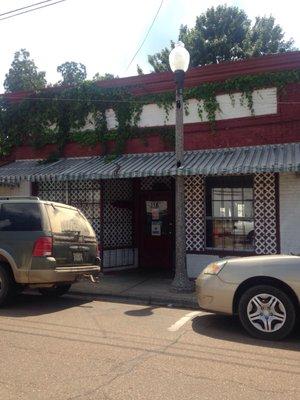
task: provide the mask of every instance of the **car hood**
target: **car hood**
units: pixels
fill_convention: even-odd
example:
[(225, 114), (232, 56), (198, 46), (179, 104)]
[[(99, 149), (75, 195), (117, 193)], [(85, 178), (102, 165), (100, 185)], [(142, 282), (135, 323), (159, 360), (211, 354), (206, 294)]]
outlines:
[(248, 266), (252, 264), (254, 265), (263, 264), (289, 262), (299, 262), (300, 264), (300, 256), (292, 255), (263, 255), (261, 256), (240, 257), (234, 258), (230, 258), (228, 259), (226, 264), (239, 264), (239, 265), (243, 264), (247, 264)]

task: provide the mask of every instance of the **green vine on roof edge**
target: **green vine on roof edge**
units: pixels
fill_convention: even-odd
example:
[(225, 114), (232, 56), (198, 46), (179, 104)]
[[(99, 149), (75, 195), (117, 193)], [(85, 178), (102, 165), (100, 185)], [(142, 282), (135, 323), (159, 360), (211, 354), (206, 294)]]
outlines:
[[(147, 146), (147, 136), (157, 132), (167, 146), (174, 146), (174, 127), (165, 125), (163, 127), (137, 128), (144, 105), (156, 103), (165, 112), (167, 121), (174, 102), (174, 91), (157, 94), (149, 94), (136, 97), (129, 92), (132, 87), (116, 88), (100, 88), (93, 82), (87, 81), (77, 87), (64, 89), (55, 87), (35, 93), (18, 103), (10, 102), (4, 95), (0, 99), (0, 157), (8, 155), (14, 147), (26, 144), (39, 148), (47, 144), (57, 144), (57, 152), (51, 155), (49, 159), (60, 158), (67, 142), (74, 141), (87, 146), (94, 146), (100, 142), (109, 160), (123, 152), (128, 140), (132, 138), (138, 138)], [(242, 92), (241, 102), (246, 105), (254, 116), (253, 101), (253, 90), (269, 87), (277, 87), (281, 92), (288, 83), (300, 83), (300, 69), (272, 73), (238, 76), (229, 80), (206, 83), (184, 90), (185, 107), (185, 114), (189, 113), (188, 99), (195, 99), (199, 101), (198, 110), (199, 117), (202, 121), (205, 112), (213, 132), (215, 128), (216, 112), (221, 111), (216, 94), (223, 93), (229, 94), (233, 107), (235, 103), (234, 93)], [(113, 109), (116, 117), (117, 127), (113, 130), (108, 130), (107, 117), (108, 109)], [(83, 129), (87, 122), (93, 124), (93, 129)], [(108, 143), (114, 141), (114, 149), (109, 148)]]

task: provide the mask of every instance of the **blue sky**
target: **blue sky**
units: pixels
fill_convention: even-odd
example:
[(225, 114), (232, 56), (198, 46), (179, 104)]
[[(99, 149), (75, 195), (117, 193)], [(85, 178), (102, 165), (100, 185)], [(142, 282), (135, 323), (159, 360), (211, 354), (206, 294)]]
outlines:
[[(186, 24), (192, 28), (197, 15), (203, 12), (209, 7), (225, 3), (220, 1), (198, 0), (164, 0), (160, 13), (142, 49), (128, 70), (127, 67), (132, 57), (139, 46), (162, 0), (68, 0), (64, 2), (47, 8), (6, 20), (0, 21), (0, 53), (1, 57), (0, 70), (0, 87), (10, 66), (15, 51), (25, 48), (29, 51), (39, 69), (45, 71), (48, 82), (57, 82), (60, 78), (56, 71), (56, 67), (66, 61), (74, 61), (81, 62), (86, 65), (89, 79), (97, 72), (101, 74), (108, 72), (123, 76), (136, 75), (136, 64), (140, 65), (146, 73), (151, 70), (147, 62), (147, 55), (158, 51), (169, 44), (170, 40), (177, 40), (179, 25)], [(269, 0), (240, 0), (238, 1), (226, 1), (227, 5), (235, 5), (245, 10), (251, 19), (258, 15), (273, 15), (286, 33), (286, 38), (293, 37), (300, 48), (300, 31), (295, 0), (287, 0), (283, 3)], [(0, 14), (18, 8), (34, 3), (40, 0), (0, 0)]]

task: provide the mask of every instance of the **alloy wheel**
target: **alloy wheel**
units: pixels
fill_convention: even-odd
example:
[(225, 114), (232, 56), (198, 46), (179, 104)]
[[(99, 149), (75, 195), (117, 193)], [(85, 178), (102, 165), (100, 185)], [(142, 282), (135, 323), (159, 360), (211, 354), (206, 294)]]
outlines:
[(286, 309), (282, 302), (275, 296), (271, 294), (266, 293), (258, 294), (251, 298), (247, 306), (247, 315), (249, 320), (253, 326), (261, 332), (270, 333), (278, 331), (285, 324), (287, 316)]

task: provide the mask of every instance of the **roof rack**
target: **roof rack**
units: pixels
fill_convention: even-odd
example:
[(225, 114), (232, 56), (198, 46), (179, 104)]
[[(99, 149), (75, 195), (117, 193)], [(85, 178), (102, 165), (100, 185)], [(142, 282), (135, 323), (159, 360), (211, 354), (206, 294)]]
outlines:
[(0, 200), (40, 200), (39, 197), (35, 196), (0, 196)]

